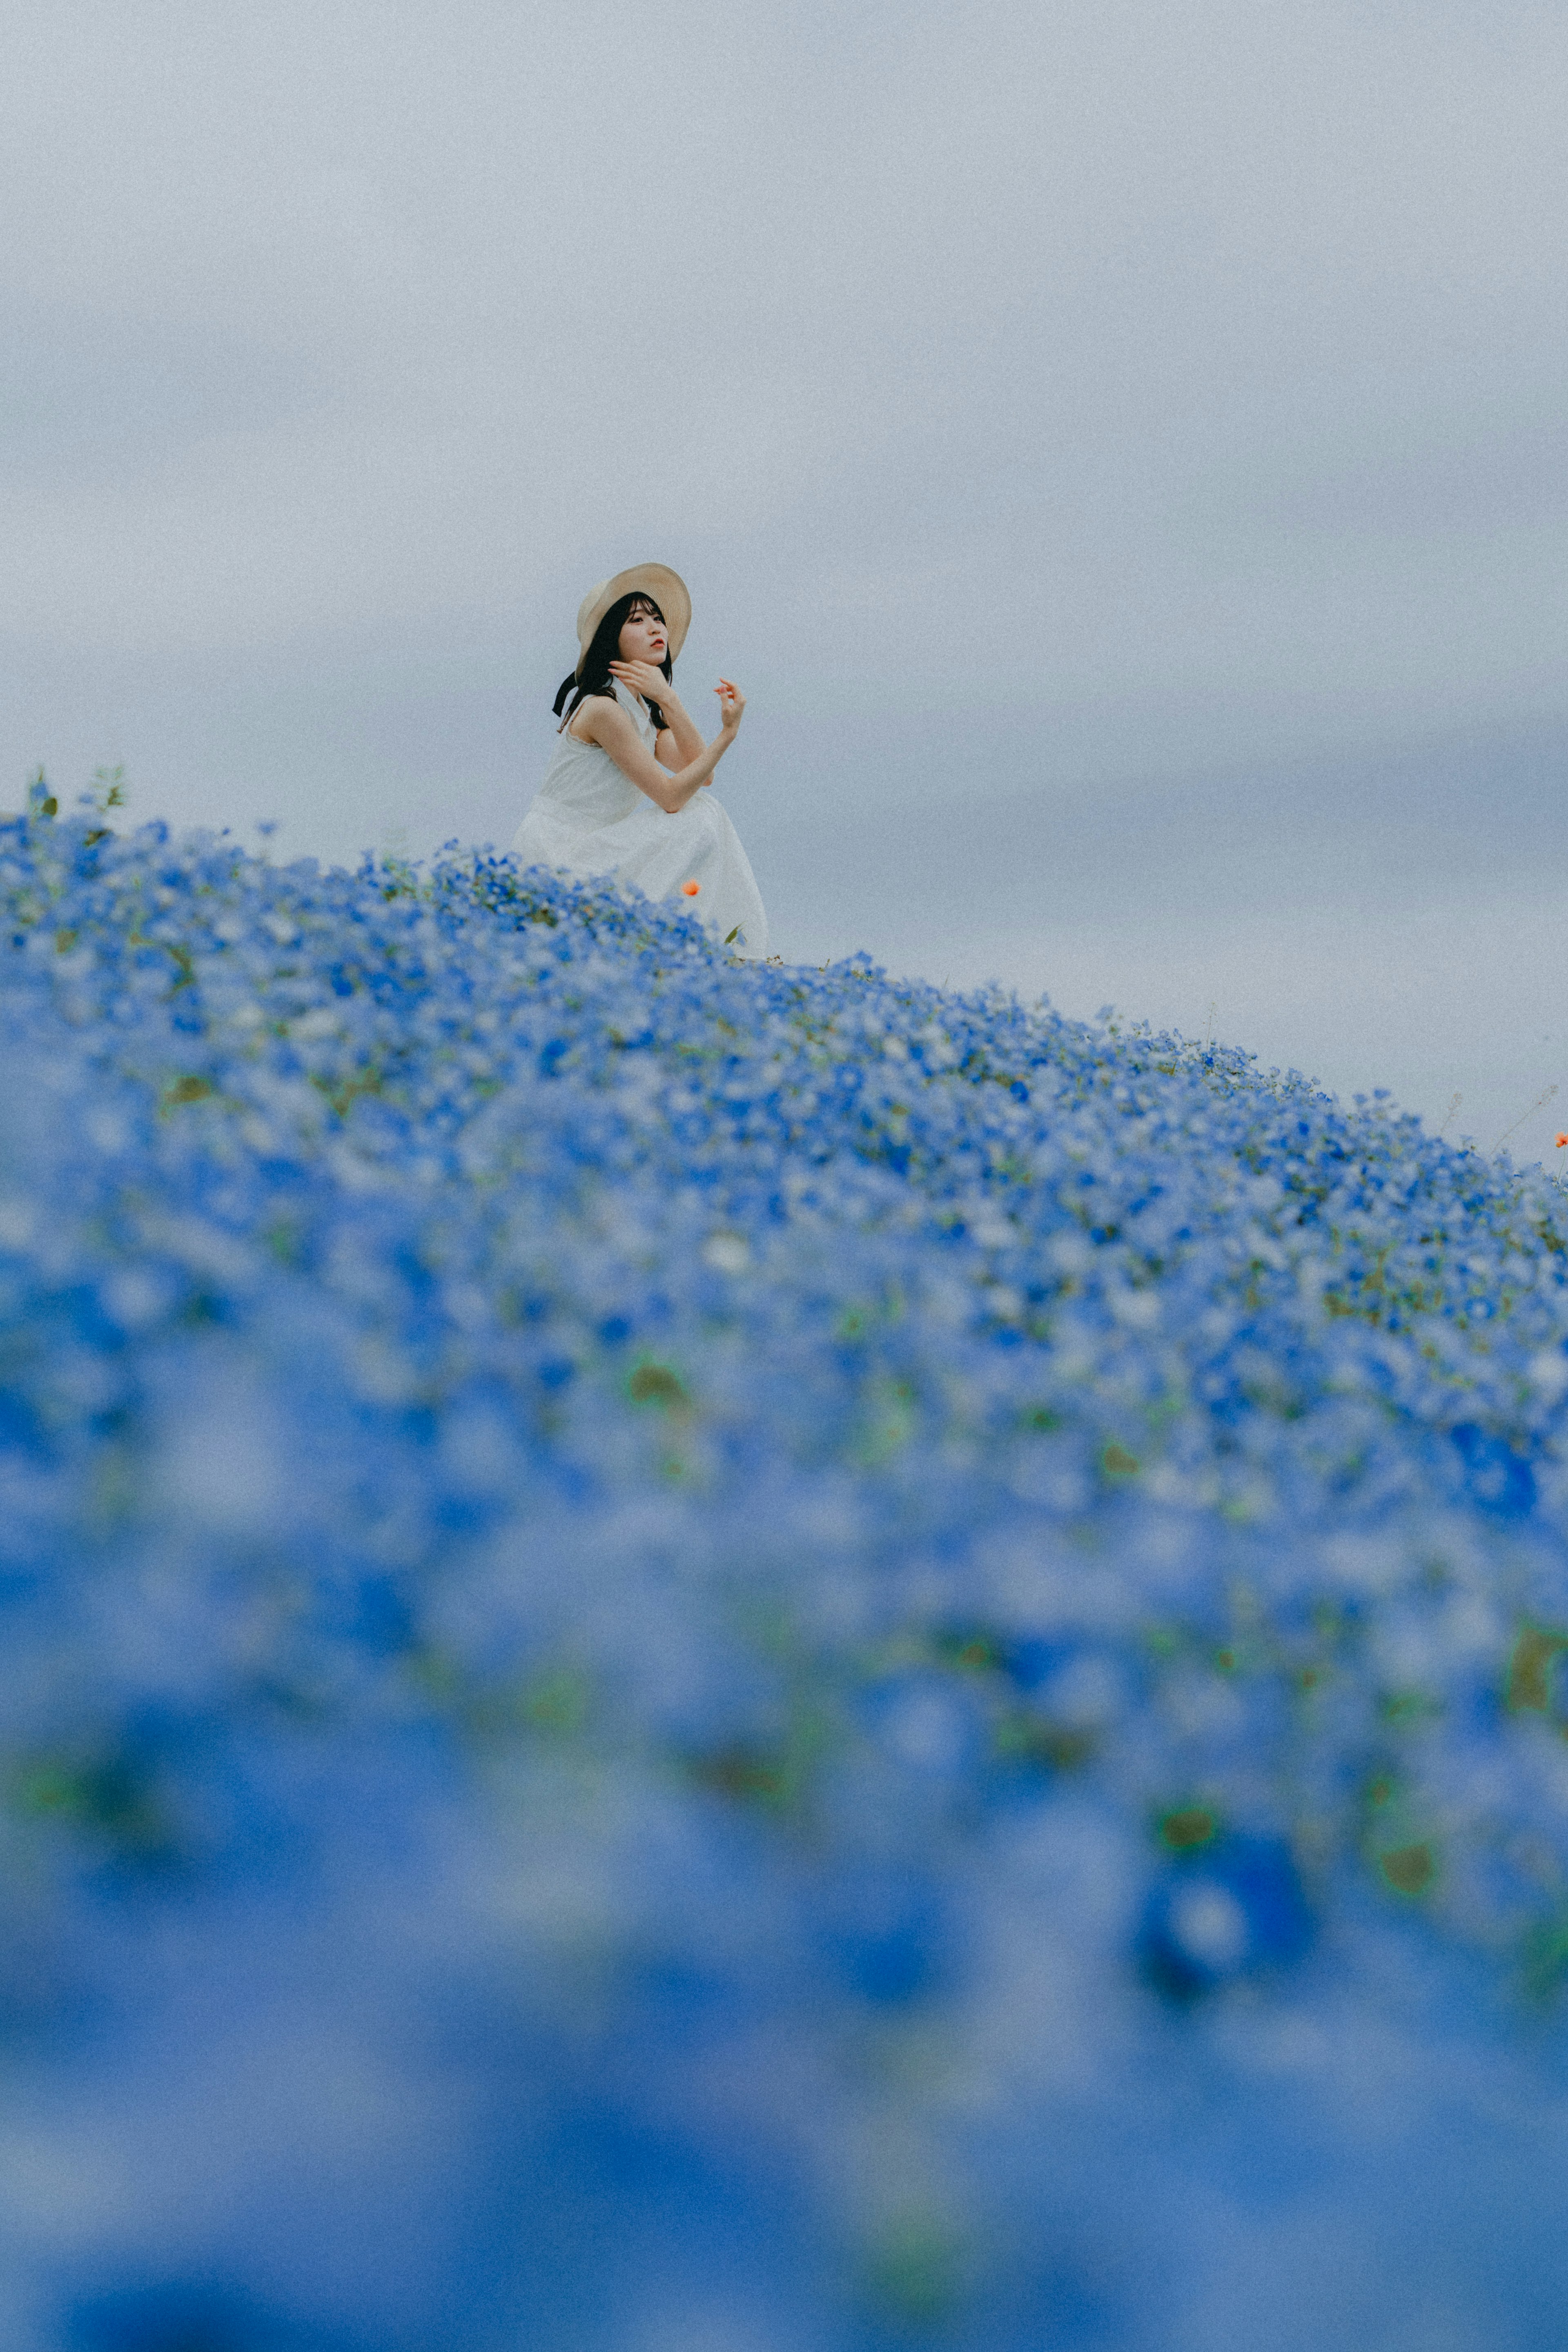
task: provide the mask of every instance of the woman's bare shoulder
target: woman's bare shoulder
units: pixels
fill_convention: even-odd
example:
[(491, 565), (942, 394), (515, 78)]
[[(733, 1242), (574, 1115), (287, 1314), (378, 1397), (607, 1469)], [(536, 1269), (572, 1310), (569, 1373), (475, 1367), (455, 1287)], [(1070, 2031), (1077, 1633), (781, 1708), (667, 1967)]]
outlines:
[(617, 700), (601, 695), (589, 695), (581, 704), (564, 730), (576, 740), (605, 746), (612, 740), (637, 734), (630, 720)]

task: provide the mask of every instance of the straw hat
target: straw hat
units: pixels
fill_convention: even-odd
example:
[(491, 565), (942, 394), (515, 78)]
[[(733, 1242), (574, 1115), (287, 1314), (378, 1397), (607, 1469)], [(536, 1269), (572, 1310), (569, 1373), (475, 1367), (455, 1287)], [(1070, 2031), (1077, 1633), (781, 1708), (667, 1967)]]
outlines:
[(589, 592), (579, 608), (576, 624), (580, 650), (575, 674), (580, 677), (584, 661), (597, 627), (613, 604), (623, 596), (639, 593), (649, 596), (662, 612), (668, 632), (668, 652), (672, 661), (680, 652), (689, 626), (691, 611), (690, 595), (682, 579), (668, 566), (650, 562), (621, 571)]

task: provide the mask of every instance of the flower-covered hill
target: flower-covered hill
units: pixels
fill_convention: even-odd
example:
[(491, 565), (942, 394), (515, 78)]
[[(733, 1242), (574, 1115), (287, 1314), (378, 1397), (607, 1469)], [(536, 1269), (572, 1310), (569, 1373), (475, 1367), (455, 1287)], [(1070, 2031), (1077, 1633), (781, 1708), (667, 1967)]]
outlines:
[(916, 2343), (972, 2352), (1548, 2342), (1563, 2294), (1561, 1977), (1568, 1973), (1566, 1219), (1552, 1186), (1225, 1053), (837, 967), (731, 963), (692, 921), (481, 856), (351, 875), (36, 816), (1, 828), (1, 1411), (0, 2338), (25, 2352), (870, 2352)]

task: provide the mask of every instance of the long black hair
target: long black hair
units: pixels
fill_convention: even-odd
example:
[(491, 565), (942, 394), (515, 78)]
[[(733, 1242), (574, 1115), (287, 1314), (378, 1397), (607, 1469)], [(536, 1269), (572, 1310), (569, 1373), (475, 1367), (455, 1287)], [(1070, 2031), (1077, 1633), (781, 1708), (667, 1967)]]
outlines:
[[(615, 698), (615, 682), (610, 674), (609, 663), (619, 658), (619, 635), (626, 621), (641, 608), (668, 627), (666, 617), (655, 600), (642, 592), (633, 592), (615, 602), (601, 619), (579, 667), (563, 678), (553, 703), (554, 715), (560, 717), (570, 695), (572, 698), (562, 723), (563, 729), (584, 700), (592, 695)], [(657, 731), (666, 725), (660, 706), (651, 702), (647, 705)], [(667, 646), (667, 653), (661, 667), (666, 679), (672, 679), (673, 659)]]

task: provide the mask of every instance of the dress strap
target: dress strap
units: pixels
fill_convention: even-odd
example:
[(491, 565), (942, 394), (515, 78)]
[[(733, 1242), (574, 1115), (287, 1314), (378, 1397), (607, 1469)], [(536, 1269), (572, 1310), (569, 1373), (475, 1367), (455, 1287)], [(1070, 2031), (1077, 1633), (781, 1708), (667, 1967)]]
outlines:
[[(616, 679), (611, 679), (613, 695), (620, 707), (625, 709), (650, 749), (658, 735), (647, 706), (640, 698)], [(574, 710), (562, 719), (557, 730), (558, 735), (565, 731), (571, 720), (577, 713)], [(583, 739), (572, 735), (571, 740), (583, 743)], [(597, 748), (585, 743), (583, 748)]]

